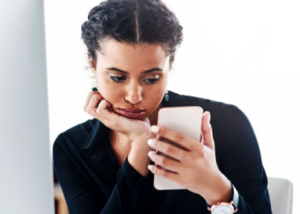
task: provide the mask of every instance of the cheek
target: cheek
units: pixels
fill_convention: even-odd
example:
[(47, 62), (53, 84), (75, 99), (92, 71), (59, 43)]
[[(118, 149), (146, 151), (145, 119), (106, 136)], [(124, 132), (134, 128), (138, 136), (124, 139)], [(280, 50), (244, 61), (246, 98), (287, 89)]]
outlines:
[(146, 102), (147, 99), (147, 105), (152, 108), (156, 108), (160, 103), (164, 96), (165, 92), (165, 84), (163, 84), (158, 87), (152, 87), (154, 88), (150, 90), (146, 90), (147, 95), (144, 97)]
[(97, 78), (97, 80), (96, 85), (99, 92), (104, 98), (106, 100), (111, 103), (115, 103), (115, 99), (116, 101), (120, 96), (120, 91), (123, 91), (121, 90), (116, 90), (116, 88), (115, 84), (113, 84), (108, 80), (107, 80), (103, 77), (99, 77), (101, 78)]
[(163, 96), (164, 96), (166, 89), (166, 81), (162, 80), (161, 82), (154, 87), (149, 90), (148, 93), (153, 99), (161, 99), (162, 97)]

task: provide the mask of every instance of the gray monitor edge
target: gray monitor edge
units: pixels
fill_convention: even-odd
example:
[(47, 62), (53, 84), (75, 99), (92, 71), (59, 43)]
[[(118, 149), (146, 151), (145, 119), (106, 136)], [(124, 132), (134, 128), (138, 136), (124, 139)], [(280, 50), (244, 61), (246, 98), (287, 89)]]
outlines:
[(53, 174), (49, 135), (49, 121), (48, 104), (46, 58), (44, 14), (44, 2), (41, 0), (18, 0), (14, 1), (4, 0), (0, 0), (0, 27), (1, 31), (0, 36), (0, 214), (15, 214), (19, 213), (32, 214), (54, 214), (53, 184)]

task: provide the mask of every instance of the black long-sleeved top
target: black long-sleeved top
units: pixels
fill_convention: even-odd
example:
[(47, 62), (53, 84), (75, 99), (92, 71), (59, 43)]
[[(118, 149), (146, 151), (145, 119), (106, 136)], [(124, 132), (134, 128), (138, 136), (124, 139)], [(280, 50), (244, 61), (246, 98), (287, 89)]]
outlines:
[[(199, 195), (187, 190), (158, 191), (153, 186), (153, 175), (150, 171), (147, 177), (141, 176), (129, 163), (127, 159), (120, 168), (113, 153), (108, 136), (109, 129), (97, 119), (92, 119), (73, 127), (59, 135), (55, 141), (53, 148), (54, 167), (56, 174), (65, 196), (70, 214), (116, 214), (120, 213), (139, 214), (153, 213), (157, 214), (174, 213), (201, 214), (209, 213), (204, 199)], [(216, 158), (219, 169), (233, 184), (239, 192), (238, 214), (245, 214), (254, 213), (267, 214), (272, 213), (267, 186), (267, 178), (262, 163), (258, 144), (250, 123), (245, 115), (237, 107), (219, 102), (195, 97), (182, 95), (169, 91), (169, 101), (163, 100), (163, 107), (182, 106), (201, 106), (204, 111), (211, 111), (211, 122), (215, 144)]]

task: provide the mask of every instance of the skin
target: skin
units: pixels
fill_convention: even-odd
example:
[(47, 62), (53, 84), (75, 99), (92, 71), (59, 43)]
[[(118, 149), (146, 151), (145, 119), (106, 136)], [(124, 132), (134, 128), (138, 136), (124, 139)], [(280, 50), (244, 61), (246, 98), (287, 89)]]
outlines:
[[(161, 103), (166, 89), (168, 74), (172, 65), (169, 61), (169, 58), (160, 45), (139, 44), (133, 45), (124, 43), (120, 43), (112, 39), (101, 43), (102, 52), (97, 51), (97, 62), (89, 58), (91, 66), (95, 75), (98, 92), (91, 92), (88, 96), (84, 110), (88, 113), (102, 122), (111, 130), (109, 134), (112, 147), (115, 155), (120, 165), (125, 161), (127, 154), (130, 165), (143, 176), (147, 176), (149, 172), (159, 175), (178, 183), (193, 192), (202, 196), (210, 205), (220, 201), (229, 203), (232, 193), (230, 181), (220, 172), (216, 163), (214, 143), (210, 121), (210, 112), (204, 112), (202, 120), (202, 142), (198, 142), (182, 134), (163, 127), (156, 127), (158, 110), (162, 107)], [(118, 113), (118, 108), (137, 108), (146, 110), (145, 114), (137, 119), (128, 118)], [(182, 146), (185, 150), (176, 147), (159, 140), (157, 140), (162, 137)], [(167, 171), (159, 168), (154, 165), (149, 165), (150, 159), (157, 164), (174, 172)], [(171, 159), (153, 152), (152, 148), (166, 154), (176, 160)], [(113, 67), (126, 72), (127, 74), (107, 69)], [(155, 68), (160, 68), (158, 70), (145, 74), (143, 72)], [(152, 133), (157, 137), (151, 139)], [(117, 79), (122, 81), (120, 82), (113, 81)]]

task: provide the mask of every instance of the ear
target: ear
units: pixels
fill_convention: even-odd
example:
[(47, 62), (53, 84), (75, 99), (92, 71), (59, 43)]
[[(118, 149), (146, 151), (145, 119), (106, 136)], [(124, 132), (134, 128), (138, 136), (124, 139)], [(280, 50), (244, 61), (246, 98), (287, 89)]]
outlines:
[(94, 74), (96, 73), (96, 62), (95, 62), (90, 54), (88, 54), (88, 58), (91, 68), (92, 69)]

